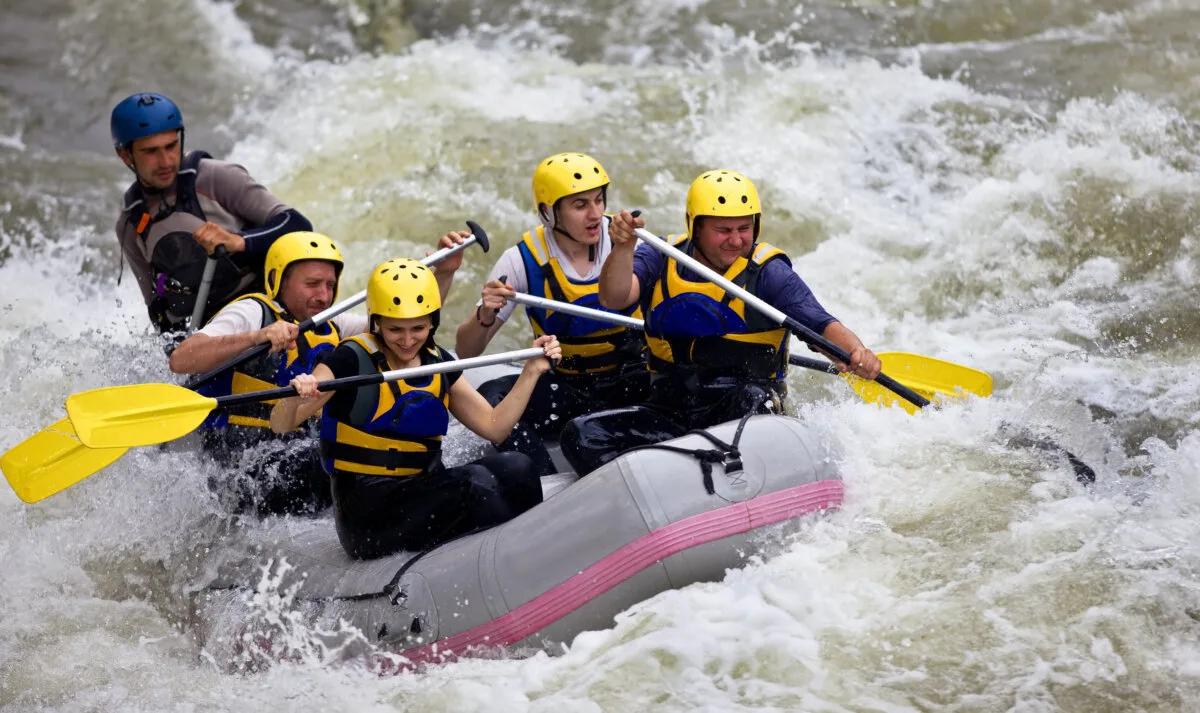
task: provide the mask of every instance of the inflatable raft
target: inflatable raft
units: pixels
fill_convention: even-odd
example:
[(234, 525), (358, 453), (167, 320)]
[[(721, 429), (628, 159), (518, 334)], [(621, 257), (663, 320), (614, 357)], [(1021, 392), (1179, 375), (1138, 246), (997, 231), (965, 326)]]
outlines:
[[(450, 542), (424, 554), (408, 552), (365, 562), (345, 556), (330, 519), (279, 518), (260, 531), (237, 557), (225, 550), (220, 562), (206, 561), (204, 571), (220, 573), (207, 584), (198, 615), (205, 641), (244, 641), (253, 592), (270, 563), (286, 562), (276, 586), (289, 594), (308, 625), (327, 630), (347, 621), (377, 650), (400, 652), (410, 662), (426, 662), (503, 647), (542, 648), (571, 641), (581, 631), (610, 627), (615, 614), (666, 589), (721, 579), (727, 569), (739, 566), (753, 550), (751, 538), (758, 529), (839, 506), (844, 495), (832, 444), (824, 431), (787, 416), (756, 416), (747, 420), (738, 443), (740, 462), (712, 462), (706, 469), (695, 456), (657, 449), (632, 451), (563, 488), (573, 477), (554, 476), (549, 499), (510, 522)], [(711, 440), (695, 434), (667, 442), (674, 447), (714, 451)], [(733, 422), (711, 428), (708, 432), (725, 442), (733, 440), (739, 423)]]

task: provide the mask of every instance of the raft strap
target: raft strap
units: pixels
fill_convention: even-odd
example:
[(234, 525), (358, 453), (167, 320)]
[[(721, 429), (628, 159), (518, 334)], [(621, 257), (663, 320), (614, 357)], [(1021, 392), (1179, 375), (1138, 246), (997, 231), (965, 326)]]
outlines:
[(716, 449), (691, 449), (663, 444), (647, 444), (622, 451), (622, 455), (639, 450), (662, 450), (694, 457), (699, 461), (705, 492), (710, 495), (716, 495), (713, 477), (713, 463), (722, 463), (726, 476), (740, 473), (744, 468), (738, 446), (746, 424), (751, 417), (756, 415), (756, 407), (742, 417), (739, 421), (732, 443), (726, 443), (705, 429), (695, 429), (687, 431), (684, 435), (699, 435), (717, 447)]

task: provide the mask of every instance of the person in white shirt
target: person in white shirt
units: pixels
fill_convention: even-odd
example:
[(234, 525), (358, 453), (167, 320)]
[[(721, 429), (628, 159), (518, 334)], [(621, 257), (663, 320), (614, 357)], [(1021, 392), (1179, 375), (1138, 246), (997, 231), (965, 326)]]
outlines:
[[(457, 329), (456, 353), (462, 358), (479, 355), (512, 314), (516, 304), (510, 299), (515, 291), (601, 310), (598, 295), (600, 268), (613, 248), (607, 231), (611, 219), (605, 214), (609, 176), (596, 159), (581, 153), (560, 153), (540, 161), (533, 175), (532, 190), (539, 223), (524, 234), (518, 244), (505, 250), (493, 268), (476, 308)], [(543, 309), (525, 308), (535, 336), (554, 334), (562, 345), (563, 360), (538, 382), (534, 395), (513, 435), (498, 447), (502, 450), (517, 450), (531, 457), (540, 476), (555, 471), (542, 439), (555, 439), (567, 420), (591, 411), (632, 405), (646, 395), (649, 383), (642, 334), (626, 327)], [(517, 378), (512, 376), (486, 382), (478, 390), (490, 403), (498, 404)], [(617, 313), (640, 317), (638, 305), (634, 305)]]
[[(268, 250), (264, 264), (264, 292), (245, 295), (225, 306), (201, 329), (182, 342), (170, 356), (170, 367), (176, 374), (206, 374), (258, 344), (270, 343), (270, 351), (223, 371), (199, 389), (207, 396), (220, 396), (286, 386), (296, 375), (308, 373), (344, 339), (368, 331), (366, 316), (344, 313), (301, 333), (299, 325), (333, 305), (344, 261), (339, 247), (328, 237), (318, 233), (299, 231), (280, 237)], [(316, 512), (331, 503), (328, 479), (320, 463), (316, 433), (310, 428), (284, 435), (272, 434), (269, 423), (270, 403), (249, 403), (216, 410), (203, 426), (204, 447), (219, 463), (238, 472), (232, 487), (236, 510), (262, 514)], [(444, 296), (462, 260), (462, 252), (444, 258), (433, 270)], [(453, 232), (441, 237), (440, 248), (462, 242), (470, 233)]]

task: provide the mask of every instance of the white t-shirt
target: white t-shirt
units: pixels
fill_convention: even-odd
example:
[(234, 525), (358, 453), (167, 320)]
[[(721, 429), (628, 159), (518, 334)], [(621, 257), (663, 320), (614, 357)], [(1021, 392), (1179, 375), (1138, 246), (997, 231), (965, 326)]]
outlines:
[[(255, 300), (241, 299), (228, 304), (214, 316), (212, 320), (197, 332), (212, 337), (227, 336), (255, 331), (263, 327), (263, 310)], [(344, 338), (368, 331), (368, 319), (364, 315), (343, 313), (331, 319)]]
[[(599, 279), (604, 260), (611, 251), (611, 242), (608, 230), (609, 219), (601, 221), (601, 238), (597, 245), (596, 259), (591, 264), (591, 268), (587, 274), (579, 275), (569, 259), (560, 248), (553, 234), (548, 233), (546, 242), (549, 248), (550, 256), (558, 259), (560, 267), (568, 278), (575, 281), (587, 281)], [(528, 293), (529, 289), (525, 267), (517, 244), (504, 251), (488, 275), (488, 281), (496, 280), (503, 276), (507, 276), (505, 282), (519, 292)], [(509, 300), (497, 313), (497, 318), (503, 321), (507, 321), (518, 304)], [(482, 305), (482, 300), (478, 300), (476, 306)]]

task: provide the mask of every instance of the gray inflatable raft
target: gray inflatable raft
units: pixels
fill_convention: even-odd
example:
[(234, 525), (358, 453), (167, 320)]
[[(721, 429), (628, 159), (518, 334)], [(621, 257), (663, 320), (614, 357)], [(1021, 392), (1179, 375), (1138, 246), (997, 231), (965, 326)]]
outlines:
[[(711, 495), (699, 461), (692, 456), (660, 450), (641, 450), (628, 453), (556, 493), (530, 511), (502, 525), (452, 541), (426, 553), (402, 553), (371, 561), (352, 560), (343, 553), (330, 519), (280, 518), (264, 529), (237, 555), (226, 550), (204, 564), (205, 571), (220, 573), (207, 584), (198, 616), (206, 640), (243, 641), (253, 591), (268, 562), (287, 561), (276, 586), (294, 596), (294, 604), (310, 624), (326, 629), (347, 621), (377, 650), (400, 652), (408, 662), (427, 662), (498, 647), (542, 648), (569, 641), (582, 631), (609, 627), (618, 612), (665, 589), (721, 579), (727, 569), (741, 565), (753, 549), (750, 539), (756, 530), (841, 505), (843, 491), (828, 434), (788, 416), (757, 416), (748, 420), (739, 443), (743, 470), (728, 473), (720, 463), (711, 468)], [(697, 434), (667, 442), (687, 449), (712, 449), (712, 443)], [(737, 422), (709, 428), (711, 434), (727, 442), (734, 438)]]

